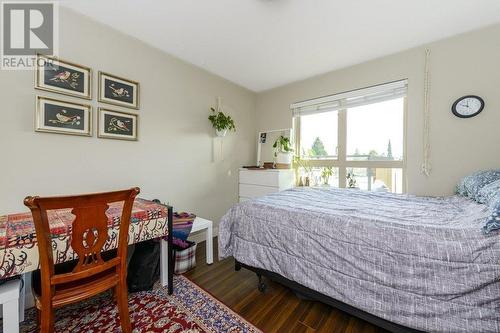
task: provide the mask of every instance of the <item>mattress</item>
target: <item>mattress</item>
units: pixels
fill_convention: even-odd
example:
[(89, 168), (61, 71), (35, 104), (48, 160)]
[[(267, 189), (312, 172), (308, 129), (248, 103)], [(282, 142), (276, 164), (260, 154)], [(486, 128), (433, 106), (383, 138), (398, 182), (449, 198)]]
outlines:
[(219, 255), (221, 259), (230, 256), (245, 264), (274, 272), (314, 290), (382, 318), (409, 327), (430, 332), (500, 332), (500, 233), (482, 234), (481, 227), (489, 213), (486, 206), (458, 196), (439, 198), (381, 193), (344, 189), (320, 188), (296, 188), (235, 205), (222, 218), (219, 228)]

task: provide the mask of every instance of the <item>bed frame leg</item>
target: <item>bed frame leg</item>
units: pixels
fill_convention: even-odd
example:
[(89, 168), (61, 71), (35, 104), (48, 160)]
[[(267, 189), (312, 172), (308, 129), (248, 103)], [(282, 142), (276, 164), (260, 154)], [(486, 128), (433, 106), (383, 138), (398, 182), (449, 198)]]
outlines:
[[(257, 273), (256, 274), (258, 278), (258, 290), (262, 293), (264, 293), (266, 291), (267, 287), (267, 285), (263, 282), (262, 275), (263, 274)], [(235, 261), (235, 271), (240, 271), (242, 267), (242, 264), (236, 260)]]
[(266, 292), (267, 286), (262, 280), (262, 275), (258, 273), (257, 272), (258, 282), (258, 290), (262, 293)]

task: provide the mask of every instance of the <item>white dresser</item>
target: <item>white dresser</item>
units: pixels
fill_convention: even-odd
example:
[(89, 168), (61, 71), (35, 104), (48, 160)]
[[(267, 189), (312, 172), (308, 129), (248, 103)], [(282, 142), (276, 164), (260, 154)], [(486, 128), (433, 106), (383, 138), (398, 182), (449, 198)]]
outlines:
[(288, 189), (292, 187), (294, 182), (294, 175), (292, 169), (274, 169), (252, 170), (241, 168), (239, 171), (239, 201), (241, 202), (268, 194)]

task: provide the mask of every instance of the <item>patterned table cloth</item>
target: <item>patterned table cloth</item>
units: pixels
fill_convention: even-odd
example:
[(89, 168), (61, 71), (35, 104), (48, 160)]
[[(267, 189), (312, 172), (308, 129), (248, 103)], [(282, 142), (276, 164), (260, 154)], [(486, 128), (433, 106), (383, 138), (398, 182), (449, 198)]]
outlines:
[[(0, 216), (0, 279), (2, 279), (36, 270), (39, 265), (39, 256), (34, 223), (30, 212)], [(129, 245), (151, 239), (162, 237), (168, 235), (168, 212), (167, 207), (147, 200), (137, 198), (134, 203), (129, 231)], [(62, 210), (54, 210), (48, 212), (54, 252), (55, 263), (60, 263), (76, 259), (77, 257), (70, 245), (71, 237), (71, 227), (74, 217), (71, 213), (71, 208)], [(111, 203), (106, 213), (108, 220), (108, 239), (103, 249), (104, 251), (116, 248), (118, 239), (121, 214), (123, 202)], [(174, 214), (173, 224), (181, 217), (184, 224), (186, 223), (186, 214)]]

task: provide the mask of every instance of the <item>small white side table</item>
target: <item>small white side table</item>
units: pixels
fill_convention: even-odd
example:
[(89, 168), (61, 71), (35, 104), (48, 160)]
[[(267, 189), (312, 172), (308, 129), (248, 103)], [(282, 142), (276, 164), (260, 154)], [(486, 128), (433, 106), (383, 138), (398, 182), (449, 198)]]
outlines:
[[(206, 232), (206, 261), (209, 265), (213, 263), (213, 225), (212, 221), (202, 218), (196, 217), (193, 223), (191, 232), (195, 232), (205, 230)], [(162, 240), (160, 244), (161, 244), (160, 269), (160, 279), (162, 286), (168, 286), (168, 267), (169, 263), (168, 248), (168, 243), (166, 240)]]
[(211, 264), (213, 263), (213, 232), (212, 221), (203, 218), (197, 217), (194, 221), (191, 233), (199, 231), (206, 230), (206, 263), (210, 265)]
[[(19, 326), (20, 312), (24, 313), (24, 308), (21, 310), (19, 306), (20, 302), (21, 280), (13, 280), (5, 283), (0, 286), (0, 304), (2, 304), (3, 314), (3, 333), (19, 333)], [(24, 302), (22, 302), (23, 308), (24, 306)]]

